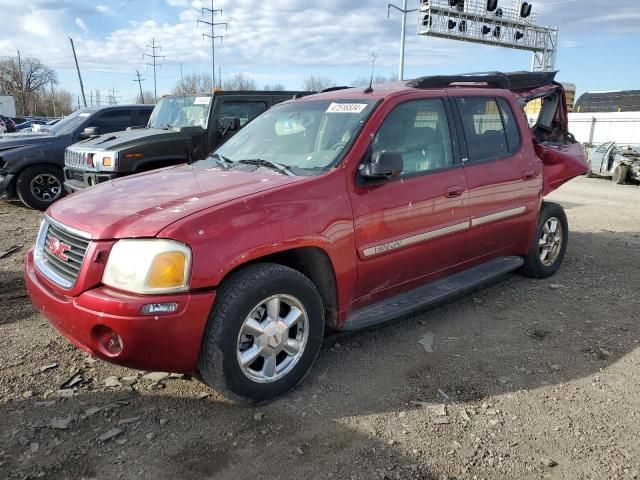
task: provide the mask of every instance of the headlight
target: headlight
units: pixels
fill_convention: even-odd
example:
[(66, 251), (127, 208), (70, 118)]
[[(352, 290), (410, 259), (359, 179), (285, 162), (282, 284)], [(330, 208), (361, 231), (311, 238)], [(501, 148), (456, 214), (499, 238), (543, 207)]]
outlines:
[(102, 280), (103, 284), (119, 289), (140, 294), (156, 294), (180, 292), (188, 290), (191, 265), (191, 251), (189, 247), (176, 241), (160, 239), (128, 239), (118, 241), (113, 247), (109, 256)]
[(99, 171), (115, 171), (118, 153), (110, 151), (104, 151), (102, 152), (96, 152), (93, 157), (93, 161), (95, 168)]

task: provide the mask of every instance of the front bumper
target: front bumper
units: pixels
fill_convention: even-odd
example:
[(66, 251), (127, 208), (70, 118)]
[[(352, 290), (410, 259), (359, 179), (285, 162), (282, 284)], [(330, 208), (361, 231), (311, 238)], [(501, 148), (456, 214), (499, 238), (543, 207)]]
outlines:
[(86, 188), (118, 178), (118, 173), (108, 172), (90, 172), (68, 167), (64, 167), (64, 174), (65, 179), (64, 186), (67, 193), (72, 193), (83, 190)]
[(13, 184), (14, 174), (0, 174), (0, 198), (13, 198), (14, 194), (14, 189)]
[[(109, 362), (136, 369), (182, 373), (193, 373), (197, 371), (202, 338), (215, 297), (215, 292), (195, 293), (156, 296), (128, 294), (116, 291), (106, 287), (99, 287), (82, 293), (76, 297), (69, 297), (52, 289), (35, 269), (32, 248), (27, 254), (25, 269), (27, 288), (33, 303), (68, 340), (80, 349)], [(180, 306), (175, 313), (164, 315), (144, 315), (140, 313), (142, 306), (151, 303), (162, 303), (175, 302)], [(112, 354), (104, 343), (104, 332), (115, 332), (120, 338), (121, 350)]]

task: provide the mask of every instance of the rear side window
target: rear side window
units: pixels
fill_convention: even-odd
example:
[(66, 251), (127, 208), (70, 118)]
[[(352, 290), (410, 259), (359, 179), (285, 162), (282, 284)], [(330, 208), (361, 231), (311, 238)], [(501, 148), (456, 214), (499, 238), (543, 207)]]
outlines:
[(138, 126), (146, 126), (148, 123), (153, 109), (138, 109), (137, 112), (137, 119), (136, 117), (135, 122), (133, 125)]
[[(495, 98), (479, 97), (456, 98), (456, 101), (462, 122), (468, 153), (468, 160), (472, 162), (500, 159), (509, 156), (509, 148), (501, 111)], [(513, 114), (511, 120), (513, 124)]]
[(132, 126), (136, 124), (132, 109), (119, 109), (117, 110), (111, 110), (98, 114), (95, 119), (94, 119), (89, 122), (89, 126), (98, 128), (98, 134), (104, 134), (126, 130), (127, 127)]
[(513, 111), (507, 101), (503, 98), (498, 98), (498, 103), (500, 110), (504, 127), (506, 134), (509, 154), (515, 154), (519, 148), (521, 139), (519, 131)]

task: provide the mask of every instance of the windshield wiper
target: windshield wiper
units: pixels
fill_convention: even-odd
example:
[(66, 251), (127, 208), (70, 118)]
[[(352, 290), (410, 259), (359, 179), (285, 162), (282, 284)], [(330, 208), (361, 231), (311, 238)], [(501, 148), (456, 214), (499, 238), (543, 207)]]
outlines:
[(226, 157), (221, 155), (218, 153), (213, 153), (213, 154), (209, 156), (215, 159), (216, 159), (216, 163), (226, 169), (227, 169), (233, 166), (236, 162)]
[(250, 159), (240, 160), (236, 162), (238, 163), (254, 165), (271, 167), (272, 169), (277, 170), (283, 173), (288, 176), (297, 176), (291, 170), (289, 166), (277, 163), (269, 160), (263, 159)]

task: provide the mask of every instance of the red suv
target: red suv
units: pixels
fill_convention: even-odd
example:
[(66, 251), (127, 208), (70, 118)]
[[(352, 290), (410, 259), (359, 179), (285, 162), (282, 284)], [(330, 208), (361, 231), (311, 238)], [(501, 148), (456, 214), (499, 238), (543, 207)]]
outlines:
[[(283, 103), (262, 114), (204, 160), (105, 183), (54, 204), (46, 214), (35, 247), (28, 252), (26, 267), (28, 289), (33, 302), (74, 345), (107, 361), (139, 369), (178, 372), (199, 372), (206, 383), (235, 399), (265, 400), (286, 392), (302, 380), (318, 354), (325, 329), (356, 330), (409, 314), (514, 270), (539, 279), (557, 272), (567, 247), (568, 225), (561, 206), (543, 201), (545, 195), (587, 169), (582, 148), (567, 130), (567, 109), (563, 89), (550, 73), (493, 74), (427, 77), (363, 89), (337, 89)], [(536, 126), (530, 129), (522, 106), (535, 98), (545, 98)]]

